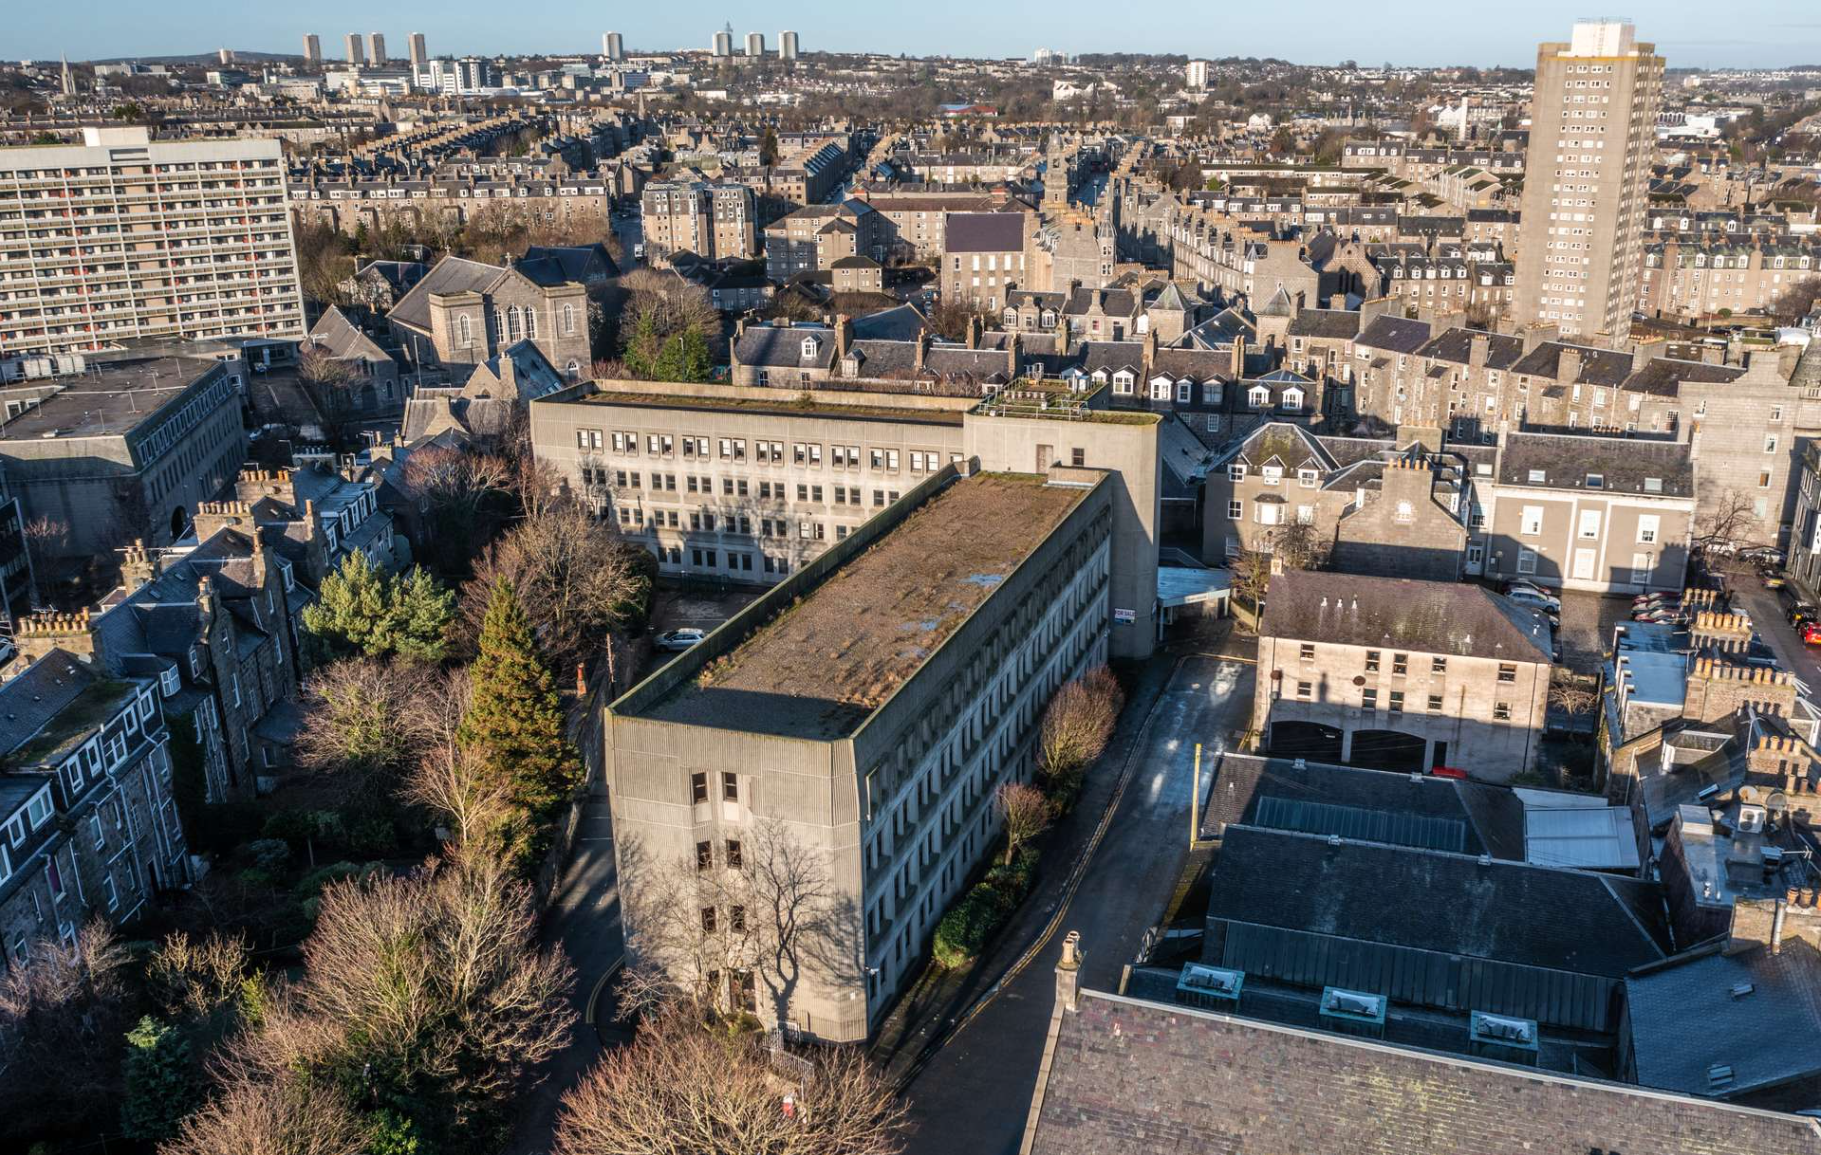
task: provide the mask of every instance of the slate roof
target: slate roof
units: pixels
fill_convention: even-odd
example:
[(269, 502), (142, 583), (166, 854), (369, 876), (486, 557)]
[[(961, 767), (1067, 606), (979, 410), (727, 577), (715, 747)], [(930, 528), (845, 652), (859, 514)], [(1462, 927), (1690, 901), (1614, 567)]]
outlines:
[(1343, 839), (1338, 846), (1324, 836), (1237, 825), (1228, 827), (1214, 871), (1208, 917), (1356, 941), (1615, 979), (1669, 955), (1669, 938), (1659, 886), (1635, 879), (1493, 859), (1489, 864), (1472, 855)]
[[(1689, 444), (1608, 436), (1520, 432), (1507, 433), (1499, 466), (1499, 482), (1504, 485), (1558, 489), (1585, 488), (1588, 474), (1599, 474), (1603, 490), (1641, 494), (1660, 492), (1646, 489), (1646, 480), (1657, 479), (1663, 496), (1686, 497), (1692, 495), (1694, 479)], [(1531, 482), (1530, 473), (1541, 469), (1545, 481)]]
[(980, 252), (985, 253), (1018, 252), (1024, 250), (1024, 215), (1020, 213), (991, 212), (987, 213), (949, 213), (946, 219), (945, 251), (952, 253)]
[(1288, 571), (1271, 577), (1266, 608), (1258, 633), (1263, 636), (1522, 662), (1550, 662), (1551, 640), (1546, 630), (1539, 632), (1537, 615), (1501, 596), (1476, 585), (1314, 571)]
[(603, 243), (598, 242), (588, 245), (562, 246), (529, 246), (517, 264), (522, 272), (527, 265), (536, 265), (540, 274), (532, 278), (542, 284), (558, 284), (568, 282), (586, 282), (590, 264), (596, 261), (600, 262), (601, 272), (608, 277), (617, 276), (620, 271)]
[(1352, 339), (1359, 334), (1360, 313), (1350, 310), (1305, 308), (1297, 313), (1291, 320), (1287, 329), (1287, 335), (1331, 339)]
[[(835, 357), (835, 336), (832, 331), (800, 326), (785, 327), (752, 326), (735, 341), (734, 356), (741, 365), (786, 368), (827, 369), (833, 365)], [(809, 337), (815, 337), (819, 345), (813, 357), (803, 358), (802, 342)]]
[(1628, 378), (1624, 386), (1627, 391), (1659, 396), (1672, 397), (1679, 393), (1679, 384), (1685, 381), (1705, 383), (1729, 383), (1744, 375), (1745, 370), (1735, 366), (1714, 365), (1703, 362), (1664, 358), (1654, 358)]
[[(1727, 957), (1715, 945), (1626, 979), (1626, 988), (1638, 1080), (1642, 1085), (1690, 1094), (1731, 1096), (1821, 1073), (1821, 952), (1814, 943), (1797, 937), (1786, 939), (1778, 954), (1762, 948)], [(1716, 1089), (1707, 1072), (1714, 1065), (1731, 1066), (1734, 1080)], [(1735, 996), (1734, 989), (1749, 985), (1749, 993)]]
[(1821, 1121), (1641, 1090), (1636, 1087), (1403, 1048), (1322, 1032), (1283, 1027), (1189, 1008), (1083, 990), (1078, 1011), (1061, 1013), (1046, 1049), (1027, 1138), (1029, 1155), (1154, 1155), (1159, 1152), (1205, 1152), (1211, 1155), (1325, 1155), (1353, 1151), (1387, 1155), (1586, 1155), (1590, 1152), (1701, 1152), (1705, 1155), (1821, 1154)]
[(1560, 375), (1561, 354), (1572, 351), (1580, 354), (1581, 367), (1573, 382), (1597, 386), (1618, 387), (1632, 372), (1632, 356), (1626, 353), (1554, 342), (1545, 342), (1520, 359), (1511, 369), (1517, 374), (1561, 380)]
[(1419, 351), (1423, 357), (1462, 365), (1469, 364), (1473, 337), (1485, 335), (1488, 340), (1487, 368), (1500, 371), (1510, 369), (1523, 356), (1522, 339), (1513, 336), (1478, 332), (1462, 328), (1449, 328), (1432, 340)]
[(63, 648), (53, 648), (14, 679), (0, 688), (0, 753), (10, 753), (25, 745), (98, 678), (95, 669)]
[(1402, 354), (1417, 354), (1431, 338), (1431, 326), (1426, 322), (1385, 315), (1375, 317), (1360, 333), (1355, 344)]
[(430, 295), (439, 293), (485, 292), (505, 271), (499, 266), (448, 255), (439, 261), (387, 314), (389, 319), (425, 333), (430, 331)]
[(357, 326), (339, 307), (331, 306), (318, 320), (309, 333), (309, 342), (334, 359), (380, 362), (390, 360), (390, 355)]
[(883, 311), (852, 318), (852, 334), (855, 339), (887, 339), (905, 341), (913, 339), (928, 326), (927, 319), (912, 305), (907, 303)]
[(1205, 349), (1170, 348), (1157, 350), (1152, 361), (1152, 377), (1166, 375), (1175, 380), (1189, 379), (1200, 382), (1226, 378), (1232, 366), (1229, 353)]

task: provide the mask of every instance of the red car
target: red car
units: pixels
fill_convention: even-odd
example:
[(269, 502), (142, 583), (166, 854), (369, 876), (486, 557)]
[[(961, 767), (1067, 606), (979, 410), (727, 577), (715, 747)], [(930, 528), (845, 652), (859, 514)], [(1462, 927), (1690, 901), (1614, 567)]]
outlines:
[(1799, 636), (1805, 644), (1821, 644), (1821, 622), (1807, 621), (1798, 627)]
[(1431, 776), (1464, 780), (1468, 778), (1468, 773), (1464, 769), (1446, 766), (1436, 766), (1429, 771)]

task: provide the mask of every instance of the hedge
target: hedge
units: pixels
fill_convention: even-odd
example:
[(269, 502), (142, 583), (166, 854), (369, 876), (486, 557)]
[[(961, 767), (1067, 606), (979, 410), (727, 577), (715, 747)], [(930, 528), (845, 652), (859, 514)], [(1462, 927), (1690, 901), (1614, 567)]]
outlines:
[(1014, 863), (993, 865), (982, 881), (974, 885), (946, 912), (936, 928), (931, 954), (937, 964), (949, 970), (970, 964), (1030, 891), (1038, 856), (1034, 848), (1026, 847), (1021, 850)]

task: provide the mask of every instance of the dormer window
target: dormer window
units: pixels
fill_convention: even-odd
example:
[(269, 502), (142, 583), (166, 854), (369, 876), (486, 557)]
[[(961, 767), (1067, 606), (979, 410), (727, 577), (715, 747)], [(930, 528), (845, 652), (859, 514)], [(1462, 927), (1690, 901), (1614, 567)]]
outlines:
[(1123, 370), (1113, 375), (1113, 380), (1116, 392), (1129, 395), (1132, 391), (1135, 379), (1131, 372)]
[(1228, 476), (1230, 481), (1242, 481), (1246, 478), (1247, 472), (1247, 465), (1236, 463), (1228, 466)]
[(1298, 470), (1299, 485), (1303, 488), (1316, 488), (1318, 481), (1318, 471), (1314, 469), (1304, 468)]
[(1285, 390), (1282, 396), (1283, 408), (1291, 410), (1298, 410), (1303, 407), (1304, 395), (1300, 389), (1292, 387)]
[(1202, 387), (1203, 403), (1209, 405), (1219, 405), (1222, 399), (1222, 383), (1216, 380), (1205, 382)]
[(804, 361), (812, 360), (817, 356), (819, 349), (819, 341), (814, 336), (803, 338), (801, 345), (801, 356)]
[(1261, 468), (1261, 477), (1264, 484), (1274, 486), (1280, 484), (1283, 474), (1282, 466), (1267, 465)]
[(1270, 405), (1270, 393), (1267, 387), (1261, 385), (1253, 388), (1249, 393), (1249, 400), (1251, 405), (1256, 408), (1263, 408)]
[(174, 666), (162, 671), (160, 677), (160, 688), (163, 695), (167, 698), (174, 696), (179, 690), (181, 686), (181, 681), (179, 672)]

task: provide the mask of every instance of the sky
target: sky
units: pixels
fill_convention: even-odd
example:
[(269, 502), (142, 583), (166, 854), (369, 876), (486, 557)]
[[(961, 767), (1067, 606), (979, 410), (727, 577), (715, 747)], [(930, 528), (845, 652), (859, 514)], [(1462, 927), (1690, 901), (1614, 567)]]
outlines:
[[(798, 31), (804, 52), (870, 50), (914, 55), (1025, 56), (1040, 46), (1075, 53), (1101, 51), (1170, 52), (1207, 57), (1267, 55), (1314, 65), (1352, 58), (1364, 64), (1532, 66), (1537, 41), (1564, 39), (1574, 19), (1588, 15), (1586, 0), (1288, 0), (1269, 3), (1199, 0), (1129, 9), (1117, 0), (1047, 0), (1043, 3), (924, 0), (909, 4), (819, 0), (765, 3), (689, 0), (638, 3), (558, 0), (309, 0), (5, 0), (0, 27), (0, 57), (94, 59), (200, 53), (219, 47), (299, 54), (304, 33), (318, 32), (326, 55), (339, 58), (345, 33), (381, 31), (392, 54), (403, 54), (409, 32), (425, 32), (431, 54), (599, 52), (601, 32), (620, 30), (629, 50), (708, 47), (713, 31), (731, 20), (739, 44), (747, 31), (763, 30), (770, 51), (781, 28)], [(1633, 13), (1640, 40), (1653, 41), (1672, 67), (1768, 67), (1821, 62), (1821, 0), (1650, 0)]]

